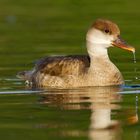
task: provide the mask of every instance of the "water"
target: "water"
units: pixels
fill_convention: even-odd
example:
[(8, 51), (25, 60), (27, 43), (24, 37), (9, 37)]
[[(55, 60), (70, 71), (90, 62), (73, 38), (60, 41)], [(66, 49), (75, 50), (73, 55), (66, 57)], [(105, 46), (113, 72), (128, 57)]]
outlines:
[[(1, 112), (0, 119), (0, 135), (5, 139), (14, 139), (15, 137), (21, 139), (51, 139), (88, 139), (92, 140), (107, 139), (120, 139), (123, 137), (128, 138), (129, 133), (129, 139), (133, 139), (135, 135), (139, 140), (139, 102), (138, 100), (140, 91), (135, 98), (135, 94), (124, 91), (126, 87), (95, 87), (93, 88), (76, 89), (62, 90), (47, 90), (42, 92), (36, 91), (22, 91), (16, 92), (11, 94), (11, 91), (6, 93), (2, 92), (0, 100), (0, 108)], [(133, 92), (135, 89), (133, 87)]]
[(140, 87), (138, 80), (134, 81), (133, 72), (128, 74), (133, 77), (128, 79), (129, 82), (126, 81), (126, 86), (120, 87), (100, 87), (73, 89), (61, 89), (31, 90), (25, 88), (24, 82), (16, 78), (2, 78), (0, 81), (1, 85), (0, 98), (0, 111), (2, 112), (0, 115), (0, 134), (3, 139), (13, 139), (17, 138), (22, 140), (23, 139), (86, 139), (90, 140), (109, 139), (117, 140), (126, 139), (133, 139), (138, 140), (140, 136), (139, 131), (140, 127), (139, 122), (139, 118), (140, 114), (139, 109)]
[[(80, 1), (66, 0), (57, 1), (47, 0), (30, 0), (18, 1), (4, 0), (0, 2), (0, 9), (1, 11), (0, 20), (0, 84), (0, 138), (6, 140), (13, 140), (17, 139), (24, 140), (33, 140), (44, 139), (53, 140), (57, 139), (62, 140), (98, 140), (102, 139), (107, 140), (140, 140), (140, 125), (139, 121), (140, 115), (139, 101), (140, 97), (140, 82), (139, 78), (140, 74), (139, 47), (140, 13), (139, 6), (140, 2), (137, 0), (135, 2), (131, 1), (123, 2), (120, 0), (112, 2), (111, 0), (102, 1), (98, 0), (91, 1), (85, 0)], [(134, 64), (132, 60), (132, 54), (114, 47), (109, 50), (110, 58), (123, 74), (126, 84), (124, 87), (101, 87), (73, 89), (61, 89), (31, 90), (26, 87), (24, 82), (16, 77), (17, 72), (24, 70), (31, 69), (35, 60), (48, 55), (84, 54), (85, 54), (85, 35), (93, 20), (101, 17), (108, 18), (118, 23), (121, 29), (121, 36), (131, 44), (136, 47), (137, 53), (137, 63), (134, 53)]]
[[(138, 66), (134, 65), (134, 68), (135, 80), (139, 80), (138, 74), (137, 71), (137, 67)], [(137, 53), (133, 52), (133, 60), (134, 64), (136, 64), (137, 63), (136, 58), (136, 54)]]
[(136, 55), (134, 51), (133, 53), (133, 60), (135, 64), (136, 62)]

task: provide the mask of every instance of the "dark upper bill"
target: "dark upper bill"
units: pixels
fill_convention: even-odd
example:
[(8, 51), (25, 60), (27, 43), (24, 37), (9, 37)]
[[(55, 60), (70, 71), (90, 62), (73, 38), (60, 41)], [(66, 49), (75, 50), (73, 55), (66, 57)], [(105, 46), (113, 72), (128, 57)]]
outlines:
[(120, 48), (133, 52), (135, 52), (135, 48), (127, 44), (124, 40), (119, 37), (114, 41), (112, 42), (112, 46), (113, 45)]

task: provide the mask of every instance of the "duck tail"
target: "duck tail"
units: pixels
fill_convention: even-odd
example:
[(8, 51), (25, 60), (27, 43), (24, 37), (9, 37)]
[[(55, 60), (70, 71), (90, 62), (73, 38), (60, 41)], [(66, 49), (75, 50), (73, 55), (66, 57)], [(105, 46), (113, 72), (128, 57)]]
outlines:
[(17, 72), (17, 77), (24, 80), (29, 80), (30, 79), (32, 75), (32, 71), (22, 71), (18, 73)]

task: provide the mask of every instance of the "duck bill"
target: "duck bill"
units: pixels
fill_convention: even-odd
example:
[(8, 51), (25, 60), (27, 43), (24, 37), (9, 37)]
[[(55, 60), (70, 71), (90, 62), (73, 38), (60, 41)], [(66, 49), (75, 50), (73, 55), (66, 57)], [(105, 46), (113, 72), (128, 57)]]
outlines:
[(115, 46), (123, 49), (126, 50), (133, 52), (135, 52), (135, 48), (127, 44), (124, 40), (119, 37), (114, 41), (112, 42), (112, 46), (113, 44)]

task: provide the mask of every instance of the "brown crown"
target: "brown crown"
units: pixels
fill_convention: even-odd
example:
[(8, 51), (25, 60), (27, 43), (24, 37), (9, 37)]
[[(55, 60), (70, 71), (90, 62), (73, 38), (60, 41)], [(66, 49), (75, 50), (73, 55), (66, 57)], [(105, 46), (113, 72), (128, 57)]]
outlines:
[(98, 19), (93, 23), (92, 27), (93, 27), (104, 32), (104, 33), (112, 35), (118, 35), (116, 36), (120, 35), (120, 31), (118, 25), (114, 23), (111, 21), (103, 19)]

